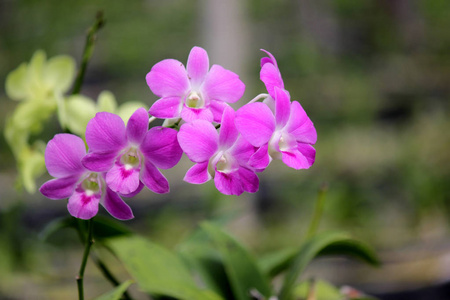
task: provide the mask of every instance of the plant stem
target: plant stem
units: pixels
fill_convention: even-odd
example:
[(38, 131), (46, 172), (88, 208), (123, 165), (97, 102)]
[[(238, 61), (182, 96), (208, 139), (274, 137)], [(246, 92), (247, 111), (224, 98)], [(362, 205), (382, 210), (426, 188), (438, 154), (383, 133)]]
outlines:
[(76, 279), (78, 288), (79, 300), (84, 300), (84, 296), (83, 281), (85, 269), (87, 262), (87, 261), (91, 247), (94, 242), (93, 237), (93, 220), (91, 217), (88, 222), (88, 236), (86, 240), (85, 248), (80, 268), (79, 273)]
[(94, 44), (96, 37), (97, 31), (103, 27), (104, 23), (103, 12), (99, 11), (96, 16), (96, 20), (92, 27), (89, 28), (86, 39), (86, 43), (84, 49), (82, 59), (78, 73), (73, 87), (72, 94), (77, 94), (80, 92), (83, 81), (87, 67), (89, 61), (93, 53), (94, 49)]
[(306, 237), (306, 239), (308, 239), (312, 237), (316, 232), (319, 226), (321, 218), (323, 213), (324, 207), (325, 197), (328, 190), (328, 185), (324, 182), (319, 189), (317, 199), (315, 203), (315, 206), (313, 216), (310, 223)]

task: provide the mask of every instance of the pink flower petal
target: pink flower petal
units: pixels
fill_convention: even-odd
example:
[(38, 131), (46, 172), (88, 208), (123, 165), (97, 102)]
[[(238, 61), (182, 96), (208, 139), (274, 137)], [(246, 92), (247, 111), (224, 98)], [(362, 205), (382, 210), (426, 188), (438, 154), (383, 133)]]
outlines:
[(108, 186), (112, 191), (117, 192), (121, 194), (129, 194), (134, 192), (139, 186), (139, 182), (140, 167), (127, 168), (127, 165), (121, 164), (116, 163), (106, 174), (106, 182)]
[(81, 162), (81, 160), (86, 153), (85, 145), (82, 139), (77, 136), (70, 134), (57, 134), (47, 144), (45, 152), (45, 164), (50, 175), (54, 177), (68, 177), (83, 173), (85, 170)]
[(208, 171), (208, 161), (205, 162), (196, 164), (188, 170), (184, 178), (184, 182), (185, 181), (192, 184), (201, 184), (206, 182), (210, 180), (211, 176)]
[(84, 190), (79, 187), (75, 191), (69, 199), (68, 204), (68, 210), (71, 215), (77, 218), (84, 219), (90, 219), (96, 215), (98, 211), (98, 205), (101, 197), (101, 193), (93, 194), (87, 194)]
[(106, 189), (106, 193), (102, 203), (104, 207), (111, 215), (117, 219), (122, 220), (128, 220), (134, 218), (134, 216), (131, 209), (121, 198), (118, 194), (107, 187)]
[(40, 187), (39, 191), (45, 196), (50, 199), (57, 200), (66, 198), (70, 197), (73, 193), (75, 189), (77, 181), (79, 180), (79, 176), (75, 176), (71, 177), (49, 180)]
[(232, 107), (226, 107), (223, 114), (219, 135), (219, 147), (224, 149), (228, 149), (234, 144), (238, 137), (239, 133), (236, 127), (234, 122), (235, 118), (235, 113)]
[(209, 122), (202, 120), (197, 120), (190, 123), (186, 123), (182, 125), (178, 134), (178, 142), (191, 161), (199, 163), (207, 161), (218, 150), (218, 133), (214, 126)]
[(274, 98), (275, 98), (274, 92), (274, 88), (277, 87), (283, 89), (284, 89), (284, 84), (280, 73), (278, 69), (275, 65), (268, 63), (267, 63), (262, 66), (260, 73), (260, 80), (264, 83), (269, 94)]
[(195, 120), (204, 120), (210, 122), (214, 121), (213, 120), (213, 114), (210, 110), (209, 108), (195, 108), (183, 107), (181, 111), (181, 117), (184, 121), (189, 122), (191, 122)]
[(271, 110), (263, 103), (257, 102), (248, 104), (240, 108), (236, 113), (235, 124), (240, 133), (254, 146), (259, 147), (267, 143), (270, 139), (275, 129), (275, 118)]
[(187, 73), (190, 79), (191, 85), (193, 89), (199, 88), (206, 76), (208, 72), (209, 68), (209, 60), (207, 52), (203, 48), (197, 47), (193, 47), (189, 55), (187, 63)]
[(128, 142), (139, 144), (142, 142), (148, 130), (149, 121), (149, 117), (147, 112), (145, 108), (139, 108), (133, 113), (127, 123), (126, 130)]
[(210, 70), (205, 79), (203, 86), (203, 92), (210, 101), (214, 100), (227, 102), (229, 103), (233, 103), (237, 101), (241, 98), (244, 93), (245, 89), (244, 83), (240, 80), (238, 75), (218, 65), (213, 65)]
[(109, 152), (120, 151), (127, 144), (125, 124), (119, 116), (108, 112), (100, 112), (92, 119), (89, 122), (86, 129), (86, 141), (91, 152)]
[(285, 130), (291, 134), (295, 137), (297, 141), (310, 144), (315, 144), (317, 140), (317, 133), (315, 128), (313, 124), (302, 107), (299, 102), (293, 101), (291, 104), (291, 111), (288, 123), (286, 125)]
[(209, 107), (213, 115), (213, 121), (217, 123), (220, 123), (222, 119), (224, 109), (230, 106), (226, 103), (221, 101), (218, 101), (212, 100)]
[(271, 158), (268, 152), (268, 144), (266, 144), (262, 146), (249, 158), (248, 165), (255, 169), (260, 170), (264, 170), (268, 166), (271, 161)]
[(100, 172), (105, 172), (107, 171), (113, 166), (117, 156), (118, 156), (118, 152), (116, 150), (116, 152), (94, 153), (89, 153), (85, 156), (83, 157), (82, 162), (85, 168), (91, 171)]
[(267, 63), (273, 64), (274, 66), (278, 68), (277, 62), (275, 58), (269, 51), (263, 49), (259, 49), (262, 51), (266, 53), (269, 57), (265, 57), (261, 58), (261, 67), (262, 67)]
[(140, 180), (138, 188), (133, 192), (129, 194), (120, 194), (120, 196), (130, 198), (135, 196), (140, 193), (144, 186), (144, 185)]
[(238, 172), (241, 183), (244, 190), (245, 191), (250, 193), (254, 193), (258, 191), (259, 185), (259, 179), (257, 175), (252, 171), (246, 168), (242, 167), (240, 167)]
[(172, 118), (179, 117), (180, 115), (181, 110), (182, 106), (182, 98), (180, 97), (165, 97), (158, 100), (153, 104), (149, 110), (149, 114), (155, 117), (160, 118)]
[(282, 128), (285, 126), (289, 119), (290, 113), (290, 106), (291, 108), (289, 94), (285, 91), (277, 87), (274, 88), (275, 96), (275, 101), (276, 107), (275, 112), (276, 120), (276, 124), (278, 128)]
[(282, 161), (288, 166), (295, 169), (307, 169), (313, 165), (315, 158), (315, 149), (311, 145), (307, 144), (303, 144), (299, 143), (298, 149), (291, 151), (287, 152), (283, 151), (282, 154)]
[(150, 129), (146, 135), (143, 142), (140, 147), (141, 152), (145, 156), (145, 160), (149, 161), (158, 168), (167, 169), (174, 167), (180, 160), (183, 152), (180, 147), (177, 137), (178, 132), (175, 129), (158, 126)]
[(147, 161), (145, 161), (145, 165), (143, 173), (141, 177), (141, 179), (145, 186), (154, 192), (160, 194), (169, 192), (169, 184), (167, 180), (164, 176), (151, 162)]
[(246, 165), (248, 162), (250, 158), (255, 152), (257, 148), (252, 145), (251, 145), (242, 135), (237, 138), (237, 140), (234, 144), (230, 150), (230, 154), (234, 157), (239, 165)]
[(154, 65), (151, 70), (146, 76), (146, 80), (149, 87), (154, 94), (160, 97), (172, 97), (176, 96), (181, 97), (189, 90), (189, 83), (186, 71), (183, 64), (177, 60), (171, 59), (166, 59)]
[(220, 172), (216, 172), (215, 175), (214, 180), (216, 188), (222, 193), (226, 195), (239, 195), (243, 193), (244, 189), (241, 181), (238, 172), (224, 173)]

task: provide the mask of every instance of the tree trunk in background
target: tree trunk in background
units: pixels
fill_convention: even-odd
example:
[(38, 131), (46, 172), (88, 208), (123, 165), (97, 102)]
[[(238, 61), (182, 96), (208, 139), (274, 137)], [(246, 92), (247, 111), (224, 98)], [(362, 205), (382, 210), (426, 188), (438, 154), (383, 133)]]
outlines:
[[(245, 75), (247, 68), (249, 40), (249, 33), (246, 21), (246, 9), (247, 1), (243, 0), (202, 0), (198, 2), (201, 13), (201, 28), (202, 40), (209, 54), (211, 64), (219, 64), (228, 69), (240, 75), (245, 82)], [(259, 49), (252, 49), (252, 53), (257, 50)]]

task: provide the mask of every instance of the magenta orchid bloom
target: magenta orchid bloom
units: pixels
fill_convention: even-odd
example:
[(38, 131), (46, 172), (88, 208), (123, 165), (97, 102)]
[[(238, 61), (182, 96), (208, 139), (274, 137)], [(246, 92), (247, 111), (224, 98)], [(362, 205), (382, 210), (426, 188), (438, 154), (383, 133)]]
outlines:
[(238, 75), (218, 65), (213, 65), (209, 70), (209, 59), (206, 51), (199, 47), (194, 47), (191, 51), (189, 55), (186, 69), (180, 61), (172, 59), (166, 59), (156, 64), (146, 76), (146, 80), (149, 87), (154, 94), (161, 98), (154, 103), (148, 113), (158, 118), (180, 118), (188, 122), (199, 119), (209, 121), (220, 122), (224, 108), (228, 106), (227, 103), (233, 103), (239, 100), (243, 95), (245, 88), (244, 83), (240, 80)]
[(84, 219), (89, 219), (97, 215), (99, 202), (101, 203), (110, 214), (117, 219), (124, 220), (130, 219), (134, 217), (130, 207), (124, 202), (118, 194), (114, 192), (106, 185), (103, 174), (89, 171), (82, 165), (81, 160), (86, 154), (85, 144), (82, 139), (77, 136), (70, 134), (57, 134), (53, 139), (48, 142), (45, 152), (45, 163), (49, 174), (56, 178), (46, 182), (40, 187), (40, 191), (44, 196), (55, 200), (69, 198), (68, 203), (68, 210), (71, 215), (77, 218)]
[(167, 169), (176, 165), (181, 157), (182, 151), (177, 141), (177, 131), (171, 128), (155, 127), (148, 130), (149, 119), (148, 112), (142, 107), (133, 113), (126, 126), (120, 116), (106, 112), (101, 112), (88, 122), (86, 133), (86, 140), (90, 151), (81, 162), (87, 169), (98, 172), (106, 172), (106, 184), (114, 191), (127, 196), (135, 195), (145, 186), (156, 193), (169, 193), (169, 182), (157, 168)]
[(260, 80), (264, 83), (269, 94), (274, 100), (275, 94), (274, 88), (276, 87), (284, 89), (284, 83), (275, 58), (271, 53), (263, 49), (260, 50), (264, 52), (270, 57), (262, 57), (260, 65), (261, 63)]
[(255, 153), (255, 148), (240, 136), (234, 124), (235, 112), (231, 107), (227, 107), (224, 111), (220, 130), (220, 134), (211, 123), (203, 120), (198, 120), (188, 123), (182, 125), (178, 134), (178, 140), (182, 148), (192, 162), (197, 163), (188, 170), (184, 178), (185, 181), (195, 184), (201, 184), (209, 180), (214, 176), (214, 181), (217, 188), (221, 193), (228, 195), (241, 195), (244, 191), (252, 193), (257, 192), (259, 185), (259, 180), (253, 169), (247, 165), (248, 160)]
[(242, 136), (246, 139), (254, 146), (259, 148), (255, 154), (250, 158), (249, 164), (256, 169), (264, 169), (269, 163), (271, 159), (280, 159), (288, 166), (295, 169), (307, 169), (314, 163), (316, 150), (312, 147), (316, 142), (317, 138), (317, 134), (313, 124), (298, 101), (290, 102), (290, 97), (288, 92), (275, 86), (274, 88), (275, 110), (275, 115), (265, 103), (258, 102), (245, 105), (236, 112), (236, 117), (235, 124)]

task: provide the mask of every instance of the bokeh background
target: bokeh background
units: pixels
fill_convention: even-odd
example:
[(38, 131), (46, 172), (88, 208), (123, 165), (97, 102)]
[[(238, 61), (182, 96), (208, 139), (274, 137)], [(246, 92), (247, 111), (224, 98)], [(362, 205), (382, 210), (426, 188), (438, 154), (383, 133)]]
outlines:
[[(287, 88), (293, 99), (299, 100), (316, 126), (318, 135), (316, 162), (310, 170), (290, 170), (278, 161), (261, 174), (260, 192), (239, 197), (223, 196), (216, 191), (212, 183), (200, 186), (189, 185), (181, 180), (190, 163), (185, 156), (177, 167), (164, 173), (171, 182), (171, 194), (157, 195), (147, 192), (129, 202), (137, 218), (126, 225), (171, 249), (203, 220), (220, 217), (229, 219), (227, 228), (255, 253), (261, 254), (299, 244), (310, 220), (319, 187), (325, 183), (328, 187), (321, 229), (344, 229), (376, 248), (384, 264), (380, 269), (374, 269), (342, 259), (321, 259), (310, 268), (307, 276), (324, 278), (339, 286), (347, 284), (387, 299), (398, 299), (410, 290), (409, 299), (450, 299), (447, 283), (450, 279), (450, 245), (449, 232), (450, 208), (450, 2), (446, 0), (375, 0), (361, 1), (339, 0), (176, 0), (116, 1), (0, 0), (0, 82), (23, 61), (28, 61), (36, 49), (43, 49), (49, 57), (66, 53), (80, 62), (86, 31), (93, 22), (97, 11), (104, 11), (106, 23), (99, 33), (94, 54), (90, 63), (82, 93), (95, 99), (102, 90), (112, 90), (119, 102), (138, 100), (150, 105), (157, 99), (145, 84), (145, 75), (157, 61), (167, 58), (175, 58), (185, 63), (191, 47), (200, 46), (208, 50), (210, 61), (238, 73), (246, 84), (246, 93), (235, 109), (266, 89), (259, 79), (259, 60), (265, 54), (258, 49), (266, 49), (275, 55)], [(82, 250), (75, 233), (68, 229), (46, 241), (39, 240), (39, 232), (53, 219), (68, 215), (64, 201), (50, 201), (38, 193), (32, 195), (14, 190), (15, 162), (4, 138), (0, 136), (0, 299), (73, 299), (76, 291), (74, 277), (77, 272)], [(87, 266), (87, 295), (97, 296), (110, 288), (91, 264)], [(6, 98), (3, 86), (0, 90), (0, 130), (17, 103)], [(49, 139), (60, 130), (50, 121), (43, 135)], [(44, 175), (39, 184), (50, 178)]]

